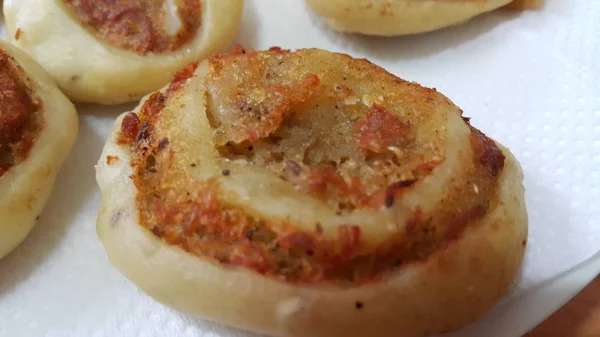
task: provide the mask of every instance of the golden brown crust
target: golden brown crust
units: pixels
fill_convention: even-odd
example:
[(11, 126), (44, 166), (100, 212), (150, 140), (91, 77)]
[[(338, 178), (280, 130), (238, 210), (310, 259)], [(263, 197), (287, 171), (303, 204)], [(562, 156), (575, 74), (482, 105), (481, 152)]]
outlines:
[[(275, 48), (267, 52), (249, 52), (239, 49), (212, 59), (207, 84), (208, 117), (215, 131), (213, 140), (223, 156), (230, 159), (244, 159), (256, 165), (268, 167), (273, 173), (284, 176), (295, 184), (318, 194), (325, 193), (329, 184), (343, 193), (326, 193), (325, 198), (341, 203), (349, 203), (349, 207), (369, 205), (371, 195), (399, 181), (408, 180), (435, 167), (442, 159), (440, 145), (443, 141), (439, 127), (445, 116), (435, 114), (429, 109), (422, 109), (419, 113), (402, 115), (403, 121), (397, 115), (405, 101), (404, 93), (393, 91), (399, 84), (409, 92), (412, 85), (393, 76), (365, 60), (351, 60), (347, 55), (337, 55), (338, 61), (351, 63), (349, 77), (341, 72), (334, 74), (312, 66), (304, 59), (317, 53), (306, 51), (295, 53)], [(403, 131), (384, 149), (369, 151), (367, 141), (375, 142), (384, 135), (369, 129), (369, 124), (378, 123), (371, 111), (379, 111), (400, 126), (393, 131)], [(426, 89), (411, 97), (411, 104), (416, 107), (429, 105), (436, 91)], [(360, 89), (354, 84), (360, 76), (366, 81), (377, 79), (379, 81)], [(369, 161), (373, 170), (366, 170), (364, 165), (355, 164)], [(377, 104), (378, 99), (388, 101), (385, 107)], [(327, 164), (335, 164), (335, 173), (328, 169)], [(349, 141), (339, 142), (341, 136), (349, 136)], [(238, 77), (239, 81), (228, 80), (234, 76)], [(382, 92), (374, 97), (370, 92)]]
[[(251, 52), (238, 47), (232, 53), (212, 58), (206, 76), (207, 116), (213, 130), (213, 143), (221, 158), (265, 169), (325, 204), (336, 213), (350, 215), (359, 210), (372, 212), (394, 208), (395, 199), (418, 188), (433, 170), (444, 162), (445, 121), (448, 117), (431, 107), (436, 100), (448, 100), (434, 91), (401, 80), (366, 61), (316, 50)], [(171, 146), (168, 132), (162, 122), (162, 112), (193, 70), (188, 69), (165, 91), (152, 94), (141, 107), (140, 112), (128, 114), (122, 121), (119, 141), (132, 149), (135, 186), (138, 190), (137, 205), (141, 224), (157, 236), (198, 256), (225, 264), (245, 267), (265, 275), (290, 282), (309, 283), (362, 284), (377, 281), (406, 264), (425, 259), (449, 242), (458, 239), (466, 228), (487, 215), (497, 202), (498, 177), (504, 165), (504, 156), (493, 141), (471, 126), (471, 157), (466, 158), (463, 176), (454, 178), (454, 189), (449, 189), (435, 208), (425, 213), (417, 207), (403, 230), (377, 244), (372, 244), (362, 237), (360, 223), (339, 224), (335, 238), (325, 238), (318, 222), (308, 231), (289, 221), (276, 221), (229, 204), (223, 198), (219, 183), (213, 179), (196, 179), (190, 171), (195, 162), (179, 167), (177, 157), (188, 157)], [(320, 71), (320, 58), (344, 68), (345, 72)], [(373, 87), (362, 87), (360, 78), (369, 77)], [(220, 173), (226, 177), (232, 173), (226, 169)], [(380, 96), (371, 97), (368, 92), (379, 92)]]
[(29, 152), (40, 133), (43, 123), (41, 112), (41, 102), (35, 93), (32, 84), (21, 68), (14, 60), (12, 56), (0, 48), (0, 165), (0, 177), (14, 166), (19, 164), (27, 158)]
[(190, 41), (199, 30), (201, 25), (202, 10), (200, 0), (178, 0), (174, 2), (177, 7), (177, 18), (180, 22), (180, 27), (173, 33), (169, 32), (166, 26), (166, 18), (169, 14), (165, 12), (170, 3), (166, 0), (157, 1), (139, 0), (97, 1), (91, 0), (63, 0), (66, 6), (77, 20), (91, 31), (100, 39), (116, 47), (132, 51), (143, 55), (149, 53), (168, 53), (177, 50)]

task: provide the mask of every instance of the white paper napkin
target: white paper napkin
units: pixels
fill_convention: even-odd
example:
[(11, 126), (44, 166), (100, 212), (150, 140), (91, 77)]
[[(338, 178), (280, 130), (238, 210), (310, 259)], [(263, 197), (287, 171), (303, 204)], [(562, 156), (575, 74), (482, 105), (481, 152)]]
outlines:
[[(498, 12), (483, 16), (463, 25), (428, 34), (399, 38), (377, 38), (335, 33), (326, 26), (322, 19), (310, 13), (302, 0), (247, 0), (243, 27), (238, 42), (260, 50), (274, 45), (286, 48), (319, 47), (369, 59), (401, 77), (437, 89), (448, 96), (470, 116), (474, 125), (509, 147), (521, 162), (525, 171), (530, 228), (529, 245), (522, 274), (510, 296), (517, 296), (587, 259), (600, 249), (600, 1), (578, 0), (565, 1), (549, 0), (544, 10), (521, 13)], [(36, 229), (14, 253), (0, 261), (0, 337), (27, 336), (189, 336), (218, 337), (247, 336), (242, 332), (180, 314), (157, 303), (142, 293), (110, 266), (95, 233), (95, 217), (100, 198), (95, 181), (94, 166), (116, 115), (132, 107), (80, 106), (81, 118), (79, 139), (61, 174), (57, 185)]]

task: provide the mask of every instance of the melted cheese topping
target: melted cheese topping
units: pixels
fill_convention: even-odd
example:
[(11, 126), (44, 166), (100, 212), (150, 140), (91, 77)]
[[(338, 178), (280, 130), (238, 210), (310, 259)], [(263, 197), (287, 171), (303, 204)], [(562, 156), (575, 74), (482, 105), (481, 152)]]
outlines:
[(15, 62), (13, 58), (0, 48), (0, 103), (0, 147), (0, 176), (7, 172), (10, 168), (25, 160), (41, 129), (41, 117), (39, 113), (41, 102), (32, 92), (30, 88), (32, 84), (26, 79), (23, 71)]
[(401, 265), (425, 258), (451, 240), (458, 238), (464, 229), (496, 206), (498, 177), (503, 167), (504, 157), (494, 142), (462, 120), (461, 111), (437, 91), (404, 81), (365, 61), (319, 50), (251, 52), (238, 47), (231, 53), (215, 57), (197, 68), (193, 65), (180, 74), (166, 90), (152, 94), (137, 112), (128, 114), (123, 120), (119, 142), (131, 147), (140, 223), (157, 236), (194, 254), (226, 264), (241, 266), (281, 280), (306, 283), (327, 282), (358, 284), (377, 280)]
[(169, 53), (177, 50), (187, 43), (191, 41), (200, 28), (202, 12), (200, 0), (164, 0), (160, 1), (150, 0), (128, 0), (106, 1), (82, 0), (64, 0), (65, 5), (76, 19), (94, 33), (96, 37), (116, 47), (132, 51), (143, 55), (149, 53)]

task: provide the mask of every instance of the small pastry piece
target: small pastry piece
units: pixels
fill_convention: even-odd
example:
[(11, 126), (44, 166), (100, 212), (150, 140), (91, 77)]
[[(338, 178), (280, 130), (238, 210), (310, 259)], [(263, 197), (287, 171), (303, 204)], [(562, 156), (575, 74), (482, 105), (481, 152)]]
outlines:
[(291, 52), (278, 49), (257, 53), (239, 47), (227, 54), (216, 56), (179, 74), (168, 87), (147, 97), (136, 110), (120, 116), (97, 165), (97, 178), (103, 197), (96, 229), (113, 265), (146, 292), (171, 307), (230, 325), (276, 336), (417, 336), (455, 329), (483, 315), (504, 293), (520, 268), (527, 237), (527, 217), (524, 204), (521, 168), (510, 152), (470, 125), (459, 108), (438, 92), (398, 78), (367, 61), (316, 49)]
[[(462, 23), (476, 16), (496, 9), (509, 4), (513, 0), (307, 0), (310, 7), (318, 14), (326, 18), (331, 27), (338, 31), (371, 35), (392, 36), (413, 34), (431, 31)], [(522, 9), (540, 5), (543, 0), (516, 0), (515, 5)]]
[(78, 128), (76, 111), (73, 105), (61, 92), (46, 72), (22, 51), (4, 41), (0, 41), (0, 230), (0, 258), (4, 257), (24, 239), (33, 227), (45, 204), (54, 184), (61, 165), (70, 151), (76, 137)]
[(75, 101), (109, 104), (116, 104), (140, 99), (144, 95), (165, 85), (177, 70), (190, 63), (224, 50), (232, 43), (241, 22), (243, 0), (120, 0), (106, 1), (84, 0), (5, 0), (4, 12), (8, 34), (12, 41), (39, 62), (53, 77), (68, 97)]

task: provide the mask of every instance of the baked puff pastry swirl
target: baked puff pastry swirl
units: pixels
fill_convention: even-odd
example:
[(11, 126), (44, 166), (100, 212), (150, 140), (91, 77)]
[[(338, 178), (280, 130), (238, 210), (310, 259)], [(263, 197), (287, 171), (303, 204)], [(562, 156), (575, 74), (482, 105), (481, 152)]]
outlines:
[(52, 189), (61, 166), (73, 146), (78, 131), (77, 116), (74, 106), (61, 92), (46, 72), (23, 52), (4, 41), (0, 41), (0, 259), (11, 251), (24, 239), (34, 226)]
[(504, 6), (520, 10), (538, 8), (543, 4), (543, 0), (307, 0), (308, 5), (318, 14), (326, 18), (331, 27), (338, 31), (371, 35), (389, 36), (406, 35), (427, 32), (462, 23), (482, 14), (489, 12)]
[(228, 48), (237, 33), (242, 18), (243, 0), (43, 0), (5, 0), (4, 12), (8, 34), (12, 42), (27, 52), (49, 72), (69, 98), (75, 101), (108, 104), (116, 104), (136, 100), (168, 83), (173, 74), (191, 62), (199, 60)]
[(452, 330), (476, 319), (499, 299), (518, 272), (526, 245), (527, 223), (520, 167), (510, 152), (470, 125), (460, 109), (437, 91), (405, 81), (366, 61), (313, 48), (294, 52), (278, 49), (256, 52), (237, 47), (231, 52), (191, 66), (175, 77), (169, 86), (147, 97), (136, 110), (120, 116), (97, 165), (97, 179), (104, 198), (96, 227), (112, 264), (143, 290), (173, 308), (241, 328), (277, 336), (413, 336)]

